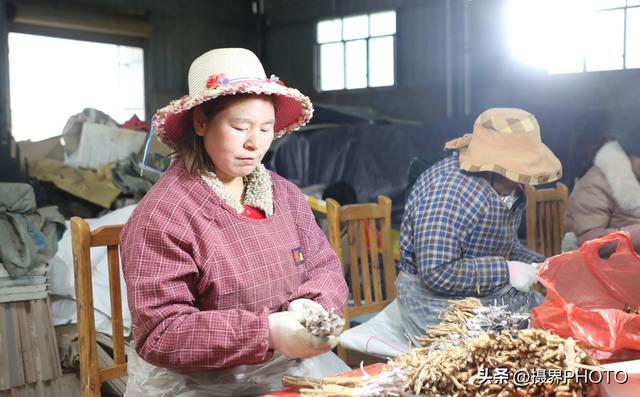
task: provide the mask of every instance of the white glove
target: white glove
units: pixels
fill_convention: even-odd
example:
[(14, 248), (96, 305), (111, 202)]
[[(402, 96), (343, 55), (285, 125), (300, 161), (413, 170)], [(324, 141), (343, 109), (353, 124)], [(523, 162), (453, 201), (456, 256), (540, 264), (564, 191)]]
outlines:
[(291, 302), (288, 307), (288, 311), (293, 311), (305, 313), (305, 315), (314, 314), (327, 314), (326, 310), (318, 303), (312, 300), (304, 298), (300, 298), (302, 299), (297, 299)]
[(333, 335), (325, 337), (317, 337), (308, 332), (302, 324), (305, 318), (304, 312), (295, 311), (280, 312), (273, 313), (268, 316), (269, 324), (269, 343), (270, 347), (291, 358), (306, 358), (313, 357), (326, 352), (333, 348), (338, 344), (339, 338)]
[(509, 282), (512, 287), (521, 292), (529, 292), (531, 286), (538, 281), (536, 276), (537, 264), (529, 264), (518, 261), (508, 261), (509, 277)]

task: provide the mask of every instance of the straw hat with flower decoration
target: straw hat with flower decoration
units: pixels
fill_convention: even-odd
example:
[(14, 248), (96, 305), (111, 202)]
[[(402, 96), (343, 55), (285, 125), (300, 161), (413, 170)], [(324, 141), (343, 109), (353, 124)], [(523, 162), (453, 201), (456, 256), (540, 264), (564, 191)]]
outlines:
[(191, 109), (205, 102), (222, 96), (240, 94), (262, 94), (275, 96), (275, 138), (296, 130), (307, 123), (312, 118), (313, 108), (310, 99), (293, 88), (286, 87), (274, 74), (267, 78), (263, 66), (255, 54), (249, 50), (241, 48), (222, 48), (208, 51), (193, 61), (188, 74), (189, 94), (171, 102), (168, 106), (158, 110), (152, 119), (152, 127), (160, 140), (171, 147), (191, 122)]
[(470, 172), (481, 172), (485, 171), (498, 173), (508, 179), (521, 184), (536, 185), (554, 181), (562, 177), (562, 166), (560, 162), (547, 146), (542, 143), (539, 124), (533, 114), (520, 109), (512, 108), (493, 108), (485, 111), (476, 119), (472, 133), (450, 141), (445, 144), (445, 149), (458, 150), (459, 156), (460, 168)]

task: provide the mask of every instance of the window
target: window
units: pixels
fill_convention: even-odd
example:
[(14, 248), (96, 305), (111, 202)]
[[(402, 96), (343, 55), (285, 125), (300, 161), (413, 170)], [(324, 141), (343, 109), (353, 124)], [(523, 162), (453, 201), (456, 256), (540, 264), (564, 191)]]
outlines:
[(12, 135), (16, 141), (27, 140), (37, 141), (61, 134), (68, 118), (89, 107), (103, 111), (119, 123), (123, 123), (135, 114), (141, 119), (145, 120), (143, 53), (142, 48), (124, 46), (17, 33), (9, 33), (9, 62)]
[(396, 16), (395, 11), (382, 12), (321, 21), (317, 25), (317, 42), (319, 49), (319, 82), (318, 86), (321, 91), (364, 88), (371, 87), (392, 86), (394, 82), (395, 57), (394, 53), (396, 26)]
[(633, 68), (640, 68), (640, 0), (511, 0), (509, 4), (509, 36), (513, 52), (519, 59), (539, 67), (545, 68), (550, 73), (571, 73), (591, 71), (619, 70)]

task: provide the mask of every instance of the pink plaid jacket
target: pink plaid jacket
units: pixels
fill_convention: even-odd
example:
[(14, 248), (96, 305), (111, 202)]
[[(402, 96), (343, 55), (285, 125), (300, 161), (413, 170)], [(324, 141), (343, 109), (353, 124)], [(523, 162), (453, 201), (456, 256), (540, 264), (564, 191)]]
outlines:
[(227, 204), (200, 178), (189, 175), (180, 162), (175, 162), (139, 204), (124, 228), (121, 237), (121, 256), (138, 355), (150, 363), (167, 368), (190, 371), (203, 371), (264, 362), (271, 357), (268, 344), (268, 314), (286, 309), (291, 301), (300, 298), (309, 298), (341, 314), (348, 292), (339, 260), (316, 223), (303, 195), (297, 187), (276, 174), (270, 172), (273, 189), (274, 215), (264, 220), (249, 219), (239, 214)]

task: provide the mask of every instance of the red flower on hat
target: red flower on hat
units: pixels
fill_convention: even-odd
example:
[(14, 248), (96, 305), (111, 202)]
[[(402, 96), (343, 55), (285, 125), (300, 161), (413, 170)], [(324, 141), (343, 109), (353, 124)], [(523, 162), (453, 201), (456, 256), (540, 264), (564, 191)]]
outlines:
[(227, 77), (224, 73), (220, 73), (218, 74), (210, 75), (206, 83), (206, 87), (209, 89), (213, 89), (218, 87), (220, 85), (225, 86), (229, 83), (229, 79)]

